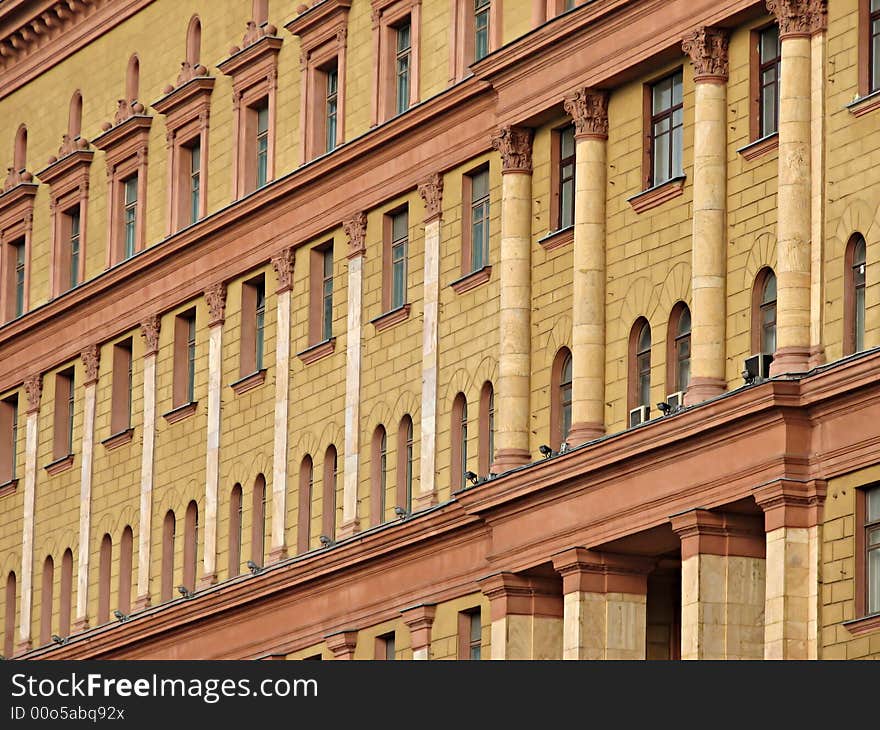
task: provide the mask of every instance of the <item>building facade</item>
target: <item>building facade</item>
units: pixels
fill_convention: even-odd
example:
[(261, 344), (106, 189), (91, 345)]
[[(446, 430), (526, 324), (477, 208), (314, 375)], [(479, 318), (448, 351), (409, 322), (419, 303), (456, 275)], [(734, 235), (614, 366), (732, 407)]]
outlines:
[(0, 153), (9, 163), (0, 198), (0, 603), (6, 658), (493, 659), (880, 658), (880, 244), (880, 0), (322, 0), (300, 5), (272, 0), (7, 0), (0, 9)]

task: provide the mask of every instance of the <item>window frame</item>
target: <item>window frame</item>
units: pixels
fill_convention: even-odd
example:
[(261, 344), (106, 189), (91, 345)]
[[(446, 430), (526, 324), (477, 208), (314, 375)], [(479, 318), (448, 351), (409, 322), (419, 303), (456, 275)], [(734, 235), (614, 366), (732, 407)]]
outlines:
[[(641, 316), (636, 319), (630, 330), (628, 353), (628, 369), (627, 388), (628, 412), (643, 405), (650, 407), (652, 382), (651, 381), (651, 370), (652, 364), (651, 351), (654, 345), (652, 329), (646, 317)], [(642, 384), (642, 375), (646, 372), (648, 392), (647, 403), (643, 403), (641, 398)], [(650, 340), (648, 350), (640, 349), (641, 336), (646, 326)], [(648, 368), (642, 367), (646, 359)]]
[[(576, 152), (577, 142), (574, 123), (570, 122), (551, 130), (551, 195), (550, 218), (550, 234), (554, 233), (574, 227), (576, 180)], [(567, 181), (564, 177), (564, 170), (567, 165), (571, 165), (571, 175), (569, 179), (571, 186), (571, 222), (564, 225), (564, 188)], [(571, 133), (572, 149), (570, 156), (563, 157), (563, 136), (569, 132)]]
[[(482, 614), (482, 610), (480, 606), (476, 606), (472, 608), (460, 611), (458, 615), (457, 648), (457, 660), (482, 660), (482, 633), (483, 627)], [(480, 636), (479, 641), (473, 638), (474, 617), (479, 618)], [(474, 658), (473, 652), (475, 648), (479, 650), (481, 656)]]
[[(764, 292), (770, 275), (776, 278), (774, 269), (769, 266), (764, 266), (759, 271), (755, 278), (752, 291), (751, 322), (751, 346), (752, 354), (765, 353), (763, 348), (765, 324), (763, 320), (763, 312), (770, 308), (771, 302), (763, 302)], [(777, 313), (778, 299), (772, 299), (774, 314), (774, 342), (776, 338), (776, 333), (778, 325), (778, 317)], [(774, 352), (766, 353), (772, 355), (776, 352), (774, 347)]]
[(265, 371), (264, 355), (265, 343), (266, 287), (266, 278), (263, 272), (242, 283), (241, 290), (241, 323), (239, 357), (239, 377), (244, 378)]
[[(683, 176), (684, 162), (683, 156), (684, 150), (684, 98), (683, 67), (679, 66), (644, 84), (643, 93), (644, 104), (643, 119), (643, 137), (645, 141), (643, 152), (643, 191), (651, 190), (672, 182)], [(658, 122), (667, 117), (674, 121), (674, 114), (680, 108), (682, 113), (682, 136), (681, 165), (682, 169), (678, 171), (672, 170), (670, 176), (663, 180), (655, 183), (656, 173), (654, 162), (654, 152), (655, 144), (654, 125)], [(677, 76), (681, 76), (682, 94), (682, 101), (678, 104), (674, 104), (674, 80), (671, 89), (671, 107), (656, 114), (653, 105), (654, 87), (673, 79)], [(669, 133), (671, 142), (674, 141), (674, 132), (676, 128), (671, 120)], [(669, 145), (670, 160), (670, 168), (674, 159), (673, 144)]]
[(480, 391), (478, 468), (480, 476), (485, 477), (489, 475), (494, 458), (494, 444), (495, 396), (493, 383), (488, 380), (483, 383)]
[[(556, 352), (551, 369), (551, 400), (550, 409), (551, 413), (550, 438), (550, 447), (557, 451), (561, 448), (562, 443), (568, 438), (568, 433), (564, 433), (565, 407), (566, 409), (564, 375), (566, 363), (573, 365), (571, 350), (567, 347), (562, 347)], [(572, 372), (572, 379), (567, 382), (568, 390), (568, 422), (569, 432), (571, 428), (571, 413), (573, 369)]]
[(53, 406), (53, 434), (52, 447), (53, 463), (73, 456), (73, 427), (75, 411), (75, 369), (71, 366), (56, 373)]
[[(372, 0), (373, 26), (373, 53), (375, 61), (373, 68), (373, 92), (371, 96), (371, 126), (375, 126), (406, 112), (419, 102), (421, 0)], [(398, 40), (399, 29), (406, 24), (410, 27), (409, 64), (409, 76), (405, 108), (401, 108), (398, 84), (398, 59), (400, 54)]]
[(235, 483), (230, 493), (228, 564), (228, 578), (239, 576), (241, 569), (241, 551), (243, 515), (243, 490), (240, 483)]
[[(874, 56), (873, 46), (872, 17), (880, 21), (880, 6), (876, 11), (871, 11), (871, 0), (859, 0), (858, 11), (858, 96), (862, 98), (880, 91), (880, 72), (875, 79), (873, 73), (873, 67), (877, 60)], [(880, 35), (880, 28), (877, 33)]]
[(855, 531), (856, 535), (855, 576), (855, 618), (863, 618), (871, 616), (880, 616), (880, 596), (878, 596), (877, 611), (869, 612), (870, 598), (869, 566), (868, 553), (874, 550), (880, 550), (880, 545), (871, 547), (868, 538), (868, 533), (880, 529), (880, 520), (868, 523), (868, 493), (874, 490), (880, 489), (880, 483), (873, 483), (856, 488)]
[(764, 32), (773, 27), (779, 25), (775, 22), (767, 22), (751, 30), (749, 38), (750, 68), (749, 80), (750, 88), (749, 138), (752, 143), (766, 138), (771, 138), (778, 135), (778, 128), (781, 73), (781, 39), (779, 43), (779, 56), (775, 59), (777, 66), (776, 93), (776, 108), (775, 112), (776, 128), (773, 132), (764, 132), (763, 125), (762, 103), (764, 98), (762, 79), (762, 72), (765, 66), (771, 65), (772, 59), (762, 64), (761, 55), (761, 37)]
[(396, 659), (396, 632), (392, 631), (376, 636), (374, 644), (374, 660), (392, 660)]
[(335, 540), (336, 526), (338, 471), (338, 451), (332, 443), (325, 452), (323, 468), (323, 481), (321, 510), (322, 518), (322, 534)]
[[(332, 319), (334, 286), (333, 281), (335, 270), (334, 247), (334, 241), (331, 239), (311, 248), (309, 254), (310, 258), (309, 295), (309, 346), (313, 347), (333, 340)], [(330, 320), (326, 321), (328, 291), (329, 282)], [(332, 266), (329, 278), (326, 273), (328, 256)]]
[(133, 385), (133, 338), (128, 338), (113, 344), (113, 349), (111, 407), (111, 437), (125, 432), (131, 428)]
[(386, 504), (387, 500), (388, 446), (387, 431), (382, 423), (374, 429), (371, 447), (371, 487), (370, 520), (371, 526), (376, 526), (385, 522)]
[(465, 476), (467, 469), (468, 450), (467, 446), (468, 430), (468, 411), (467, 397), (462, 391), (455, 396), (450, 414), (450, 484), (453, 491), (461, 489), (467, 486), (467, 480)]
[(265, 565), (266, 529), (267, 486), (264, 474), (258, 474), (254, 482), (251, 510), (251, 560), (259, 566)]
[(7, 485), (14, 485), (17, 480), (17, 454), (19, 430), (19, 394), (15, 392), (0, 400), (0, 469), (0, 487)]
[[(491, 175), (490, 164), (486, 162), (464, 174), (462, 180), (462, 211), (470, 211), (466, 219), (463, 215), (462, 226), (462, 245), (461, 268), (462, 276), (467, 276), (483, 270), (490, 266), (491, 242), (492, 229), (491, 222), (492, 209), (491, 194)], [(485, 222), (486, 229), (484, 251), (485, 259), (481, 267), (475, 266), (474, 253), (474, 234), (475, 224), (473, 218), (476, 207), (486, 205), (486, 216), (480, 219)], [(487, 190), (486, 195), (474, 201), (474, 180), (483, 174), (487, 175)]]
[[(383, 270), (382, 311), (386, 314), (405, 307), (408, 303), (408, 292), (410, 225), (408, 203), (393, 209), (383, 215)], [(402, 260), (403, 275), (402, 280), (402, 292), (396, 292), (394, 271), (395, 263), (395, 255), (401, 247), (403, 251)], [(401, 238), (394, 239), (394, 221), (400, 216), (405, 216), (405, 235)], [(397, 300), (399, 293), (400, 301)]]
[[(865, 350), (864, 342), (866, 323), (866, 303), (867, 241), (860, 232), (854, 232), (850, 237), (845, 250), (844, 263), (844, 331), (843, 354), (849, 355)], [(861, 283), (858, 282), (858, 276), (856, 272), (856, 252), (860, 243), (863, 247), (864, 253), (864, 259), (862, 263)], [(862, 313), (861, 319), (862, 329), (861, 336), (862, 342), (859, 346), (859, 334), (856, 329), (859, 321), (857, 310), (859, 302), (858, 290), (861, 290), (861, 299)]]
[(297, 551), (299, 555), (310, 550), (312, 528), (311, 524), (314, 483), (314, 462), (310, 454), (306, 454), (300, 463), (298, 497), (297, 534)]
[[(692, 323), (692, 317), (689, 306), (684, 302), (680, 301), (674, 305), (668, 322), (666, 343), (667, 347), (667, 358), (666, 387), (667, 395), (677, 392), (686, 392), (690, 381), (690, 364), (692, 357), (691, 345)], [(681, 355), (681, 346), (685, 340), (687, 341), (688, 383), (681, 387), (681, 364), (684, 359)], [(682, 319), (685, 314), (691, 319), (691, 323), (686, 333), (679, 333)]]
[[(470, 66), (478, 62), (475, 58), (475, 7), (474, 0), (453, 0), (452, 9), (452, 17), (450, 26), (454, 31), (451, 38), (449, 66), (449, 83), (453, 84), (471, 75)], [(502, 0), (489, 0), (488, 35), (487, 56), (503, 45)]]
[(194, 362), (197, 349), (197, 311), (194, 306), (175, 315), (175, 323), (173, 351), (173, 366), (172, 407), (176, 409), (195, 404)]
[(406, 413), (401, 420), (398, 430), (397, 447), (396, 494), (396, 505), (402, 507), (409, 514), (412, 509), (414, 480), (414, 423), (412, 417)]

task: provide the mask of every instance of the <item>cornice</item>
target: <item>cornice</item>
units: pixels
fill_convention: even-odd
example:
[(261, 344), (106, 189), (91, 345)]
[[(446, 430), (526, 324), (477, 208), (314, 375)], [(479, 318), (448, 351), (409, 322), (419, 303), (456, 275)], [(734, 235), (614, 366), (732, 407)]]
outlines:
[(341, 18), (345, 18), (349, 12), (352, 2), (351, 0), (323, 0), (300, 13), (295, 17), (283, 25), (291, 34), (302, 37), (307, 37), (322, 29), (329, 24), (335, 24)]
[(94, 150), (80, 149), (57, 159), (50, 158), (49, 165), (35, 174), (44, 183), (51, 185), (66, 177), (76, 175), (89, 168), (94, 156)]
[(216, 78), (205, 75), (195, 77), (176, 87), (166, 87), (164, 96), (153, 102), (150, 106), (160, 113), (169, 116), (186, 105), (193, 103), (197, 104), (203, 100), (207, 103), (207, 98), (212, 92)]

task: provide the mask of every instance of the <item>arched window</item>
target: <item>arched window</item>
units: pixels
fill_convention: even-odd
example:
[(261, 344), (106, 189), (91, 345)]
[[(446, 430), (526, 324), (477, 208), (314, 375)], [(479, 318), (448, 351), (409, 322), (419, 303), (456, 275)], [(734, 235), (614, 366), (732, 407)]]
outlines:
[(777, 281), (772, 268), (766, 267), (757, 274), (753, 291), (752, 314), (752, 353), (762, 353), (773, 354), (776, 349), (776, 313)]
[(59, 636), (66, 637), (70, 635), (71, 612), (73, 559), (72, 552), (68, 547), (62, 555), (60, 596), (59, 625)]
[(691, 317), (689, 308), (682, 301), (675, 305), (670, 316), (667, 334), (667, 391), (671, 393), (679, 391), (683, 392), (687, 390), (690, 378), (691, 340)]
[(373, 435), (371, 453), (371, 498), (370, 515), (371, 525), (375, 526), (385, 521), (385, 516), (387, 481), (387, 434), (384, 426), (380, 424), (375, 430)]
[(109, 534), (105, 534), (102, 539), (100, 548), (99, 561), (99, 586), (98, 599), (97, 622), (101, 624), (109, 622), (110, 592), (111, 571), (112, 563), (112, 539)]
[(310, 550), (311, 536), (311, 509), (313, 485), (313, 459), (307, 454), (303, 459), (300, 467), (299, 482), (297, 532), (297, 553), (302, 553)]
[(176, 527), (176, 520), (173, 510), (169, 510), (166, 514), (163, 525), (162, 556), (161, 579), (161, 600), (166, 601), (171, 600), (173, 594), (174, 580), (175, 547)]
[(132, 569), (133, 545), (133, 535), (132, 528), (126, 525), (122, 533), (119, 546), (119, 567), (117, 607), (124, 614), (128, 614), (131, 609)]
[(637, 320), (632, 329), (629, 344), (629, 409), (650, 405), (651, 351), (651, 333), (650, 326), (644, 317)]
[(240, 484), (236, 483), (233, 488), (230, 496), (229, 535), (229, 546), (228, 555), (229, 559), (228, 570), (229, 577), (234, 577), (240, 574), (241, 554), (242, 520), (242, 489)]
[(265, 477), (259, 473), (255, 480), (252, 501), (251, 559), (259, 566), (264, 565), (265, 537), (266, 491)]
[(52, 632), (53, 597), (54, 577), (54, 561), (50, 554), (45, 560), (43, 568), (42, 580), (41, 603), (40, 642), (43, 645), (50, 643)]
[(194, 15), (191, 19), (187, 30), (186, 43), (186, 61), (193, 67), (197, 65), (200, 61), (201, 29), (201, 24), (198, 16)]
[(453, 489), (459, 489), (467, 485), (465, 474), (468, 470), (467, 433), (467, 401), (464, 393), (458, 393), (454, 400), (451, 415), (451, 485)]
[(478, 467), (480, 476), (486, 476), (490, 473), (492, 461), (494, 457), (494, 390), (491, 382), (487, 381), (481, 387), (479, 419), (479, 442)]
[(16, 574), (11, 570), (7, 578), (5, 590), (4, 638), (4, 656), (8, 658), (12, 657), (14, 653), (17, 595), (17, 587)]
[(185, 518), (183, 556), (183, 584), (189, 591), (194, 591), (197, 573), (199, 529), (198, 516), (198, 508), (195, 501), (191, 501), (186, 508)]
[(80, 91), (76, 90), (73, 95), (70, 102), (68, 124), (68, 137), (72, 140), (77, 139), (81, 134), (82, 112), (82, 97)]
[(864, 237), (859, 233), (855, 233), (850, 237), (845, 254), (845, 272), (846, 282), (844, 296), (844, 324), (845, 328), (844, 339), (844, 355), (864, 350), (865, 320), (866, 243)]
[(336, 492), (337, 470), (337, 452), (335, 446), (331, 444), (325, 453), (323, 477), (322, 518), (322, 533), (332, 539), (335, 535), (336, 517)]
[(138, 99), (139, 91), (139, 57), (135, 54), (130, 57), (127, 68), (126, 77), (126, 99), (130, 103)]
[(26, 124), (21, 124), (18, 128), (16, 132), (14, 147), (13, 168), (13, 172), (25, 172), (27, 163), (27, 150), (28, 136)]
[(411, 417), (407, 414), (402, 419), (398, 431), (397, 454), (397, 504), (410, 513), (412, 508), (413, 472), (413, 423)]

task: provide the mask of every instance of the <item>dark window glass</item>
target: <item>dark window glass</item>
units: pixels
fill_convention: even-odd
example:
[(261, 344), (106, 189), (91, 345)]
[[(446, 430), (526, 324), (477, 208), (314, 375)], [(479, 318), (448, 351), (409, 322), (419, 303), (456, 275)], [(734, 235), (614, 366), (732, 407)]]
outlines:
[(489, 231), (489, 174), (487, 169), (472, 176), (471, 181), (472, 190), (471, 201), (471, 271), (477, 271), (488, 264)]
[(677, 72), (651, 86), (652, 102), (651, 135), (652, 147), (652, 185), (658, 185), (672, 178), (683, 174), (682, 160), (683, 140), (683, 108), (682, 71)]
[(774, 25), (760, 32), (759, 43), (759, 54), (760, 72), (759, 86), (760, 90), (759, 133), (761, 137), (778, 132), (781, 59), (781, 49), (778, 26)]

